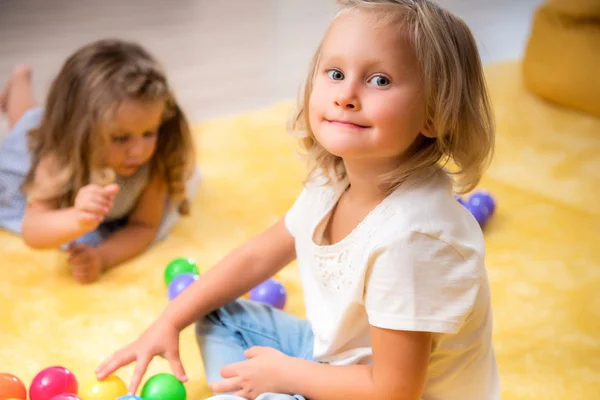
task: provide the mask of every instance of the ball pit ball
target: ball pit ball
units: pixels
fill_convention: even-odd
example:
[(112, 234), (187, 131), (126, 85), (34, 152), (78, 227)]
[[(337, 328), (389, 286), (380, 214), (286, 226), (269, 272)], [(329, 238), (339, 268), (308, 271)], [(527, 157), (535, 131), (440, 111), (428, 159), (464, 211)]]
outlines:
[(258, 285), (250, 291), (250, 300), (268, 304), (279, 309), (283, 309), (285, 306), (287, 298), (287, 293), (285, 287), (280, 282), (273, 278), (271, 278), (266, 281)]
[(82, 400), (82, 398), (74, 394), (70, 393), (66, 393), (64, 394), (60, 394), (51, 398), (50, 400)]
[(182, 382), (177, 379), (174, 375), (166, 373), (163, 373), (152, 376), (144, 385), (140, 396), (145, 400), (186, 400), (186, 389)]
[(32, 381), (29, 393), (31, 400), (49, 400), (58, 395), (68, 393), (78, 393), (78, 383), (73, 373), (69, 370), (63, 367), (57, 366), (53, 366), (43, 370), (36, 375)]
[(78, 393), (82, 400), (113, 400), (118, 397), (126, 395), (128, 390), (124, 382), (120, 378), (115, 375), (111, 375), (101, 381), (94, 379), (87, 381), (81, 388)]
[(468, 203), (476, 207), (482, 207), (486, 209), (489, 217), (494, 214), (496, 204), (494, 199), (489, 192), (482, 190), (483, 191), (478, 191), (472, 194), (468, 199)]
[(188, 258), (176, 258), (169, 263), (164, 272), (164, 279), (166, 286), (169, 286), (172, 280), (179, 275), (186, 273), (199, 274), (198, 268), (193, 260)]
[(127, 395), (119, 397), (115, 400), (145, 400), (140, 397), (133, 395)]
[(7, 373), (0, 373), (0, 400), (16, 399), (21, 400), (27, 400), (27, 391), (25, 386), (19, 378), (14, 375)]
[(199, 278), (199, 275), (191, 273), (185, 273), (180, 275), (179, 275), (174, 278), (169, 285), (168, 290), (168, 294), (169, 300), (173, 300), (175, 298), (180, 294)]

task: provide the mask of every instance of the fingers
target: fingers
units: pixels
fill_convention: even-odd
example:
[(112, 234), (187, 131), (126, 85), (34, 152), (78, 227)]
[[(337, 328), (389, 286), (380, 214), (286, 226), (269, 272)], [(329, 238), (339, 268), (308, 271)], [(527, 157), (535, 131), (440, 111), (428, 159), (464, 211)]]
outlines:
[(184, 368), (178, 355), (173, 355), (167, 357), (171, 369), (173, 373), (180, 381), (184, 382), (188, 380), (187, 376), (185, 372)]
[(146, 356), (141, 356), (141, 355), (137, 358), (136, 365), (129, 388), (129, 394), (135, 394), (140, 383), (147, 369), (151, 359)]
[(253, 346), (244, 351), (244, 355), (248, 358), (253, 358), (258, 356), (262, 353), (265, 348), (260, 346)]
[(214, 393), (219, 393), (236, 392), (242, 390), (241, 377), (233, 377), (209, 384), (210, 388)]
[(78, 221), (81, 223), (97, 223), (102, 221), (104, 216), (100, 216), (92, 213), (80, 211), (77, 216)]
[(71, 251), (70, 256), (69, 254), (68, 262), (79, 267), (86, 267), (84, 266), (90, 263), (92, 256), (87, 249), (78, 248)]
[(112, 200), (103, 197), (96, 194), (90, 196), (84, 200), (82, 200), (78, 207), (82, 211), (92, 213), (98, 215), (104, 215), (109, 212), (112, 205)]
[(113, 184), (103, 187), (94, 184), (83, 187), (80, 191), (76, 199), (76, 206), (79, 210), (99, 215), (104, 215), (109, 212), (112, 207), (114, 197), (119, 190), (119, 185)]
[(220, 373), (223, 378), (231, 378), (237, 376), (237, 369), (238, 363), (233, 363), (235, 364), (230, 364), (225, 366), (221, 369)]
[(79, 283), (82, 284), (89, 284), (93, 283), (97, 281), (99, 277), (99, 275), (93, 272), (83, 271), (85, 272), (75, 272), (72, 274), (74, 279)]
[(119, 192), (120, 188), (118, 184), (112, 184), (105, 186), (103, 189), (105, 193), (112, 197), (113, 197)]
[(104, 361), (97, 367), (96, 372), (97, 379), (101, 381), (107, 377), (115, 372), (122, 367), (129, 364), (134, 361), (135, 361), (136, 357), (133, 352), (127, 352), (119, 351)]

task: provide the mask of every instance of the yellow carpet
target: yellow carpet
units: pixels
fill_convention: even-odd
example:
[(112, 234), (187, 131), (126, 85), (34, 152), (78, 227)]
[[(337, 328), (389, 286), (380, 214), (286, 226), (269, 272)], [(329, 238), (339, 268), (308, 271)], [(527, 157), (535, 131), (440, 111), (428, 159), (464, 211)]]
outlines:
[[(502, 380), (503, 399), (596, 399), (600, 391), (600, 171), (600, 121), (548, 105), (522, 90), (519, 65), (512, 63), (486, 68), (498, 121), (497, 157), (481, 186), (491, 189), (498, 201), (497, 214), (486, 230), (487, 255), (495, 312), (495, 342)], [(134, 261), (106, 275), (98, 284), (86, 287), (75, 284), (67, 272), (63, 253), (30, 251), (15, 237), (0, 231), (1, 267), (3, 278), (0, 284), (0, 371), (14, 373), (28, 383), (41, 368), (60, 364), (72, 370), (82, 383), (88, 379), (99, 362), (118, 347), (133, 339), (158, 315), (167, 302), (162, 276), (164, 267), (173, 257), (186, 256), (194, 258), (204, 271), (236, 245), (255, 234), (283, 215), (299, 191), (304, 166), (294, 155), (294, 141), (284, 132), (290, 104), (284, 104), (254, 113), (207, 122), (196, 127), (204, 185), (194, 202), (193, 216), (179, 222), (170, 238)], [(182, 335), (183, 361), (191, 380), (187, 386), (191, 400), (207, 397), (200, 358), (190, 329)], [(293, 264), (280, 274), (291, 295), (287, 310), (303, 314), (298, 276)], [(166, 362), (157, 359), (148, 374), (169, 370)], [(118, 373), (127, 381), (132, 371), (131, 366)]]

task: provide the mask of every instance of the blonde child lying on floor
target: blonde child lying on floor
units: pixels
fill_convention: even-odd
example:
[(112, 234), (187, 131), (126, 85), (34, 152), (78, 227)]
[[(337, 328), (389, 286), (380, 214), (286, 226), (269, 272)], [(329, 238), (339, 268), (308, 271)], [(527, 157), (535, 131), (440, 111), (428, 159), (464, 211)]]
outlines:
[(191, 135), (187, 120), (172, 94), (163, 69), (147, 51), (137, 44), (116, 40), (101, 40), (82, 47), (67, 59), (51, 87), (44, 107), (39, 107), (32, 93), (30, 68), (22, 65), (15, 69), (0, 98), (0, 104), (12, 129), (0, 145), (0, 227), (20, 234), (29, 246), (40, 249), (63, 247), (68, 250), (73, 277), (81, 283), (94, 282), (105, 271), (141, 253), (156, 240), (165, 238), (180, 212), (188, 212), (188, 195), (196, 188), (198, 176), (194, 174), (194, 155)]

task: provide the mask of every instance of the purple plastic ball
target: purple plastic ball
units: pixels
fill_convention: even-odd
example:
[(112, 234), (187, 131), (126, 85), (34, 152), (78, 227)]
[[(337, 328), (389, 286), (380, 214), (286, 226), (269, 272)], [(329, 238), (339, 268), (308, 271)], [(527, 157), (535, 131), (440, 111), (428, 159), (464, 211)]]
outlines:
[(283, 309), (287, 299), (287, 293), (285, 287), (275, 279), (271, 278), (260, 284), (250, 291), (250, 300), (268, 304), (279, 309)]
[(483, 228), (487, 221), (489, 216), (488, 211), (485, 207), (475, 206), (471, 203), (467, 203), (465, 207), (467, 208), (467, 209), (473, 216), (481, 227)]
[(496, 204), (494, 199), (489, 192), (485, 191), (478, 191), (471, 195), (468, 200), (468, 203), (475, 207), (483, 208), (487, 211), (489, 217), (494, 214)]
[(168, 294), (169, 300), (173, 300), (175, 298), (186, 289), (199, 278), (199, 275), (191, 273), (185, 273), (177, 276), (172, 280), (168, 287)]

